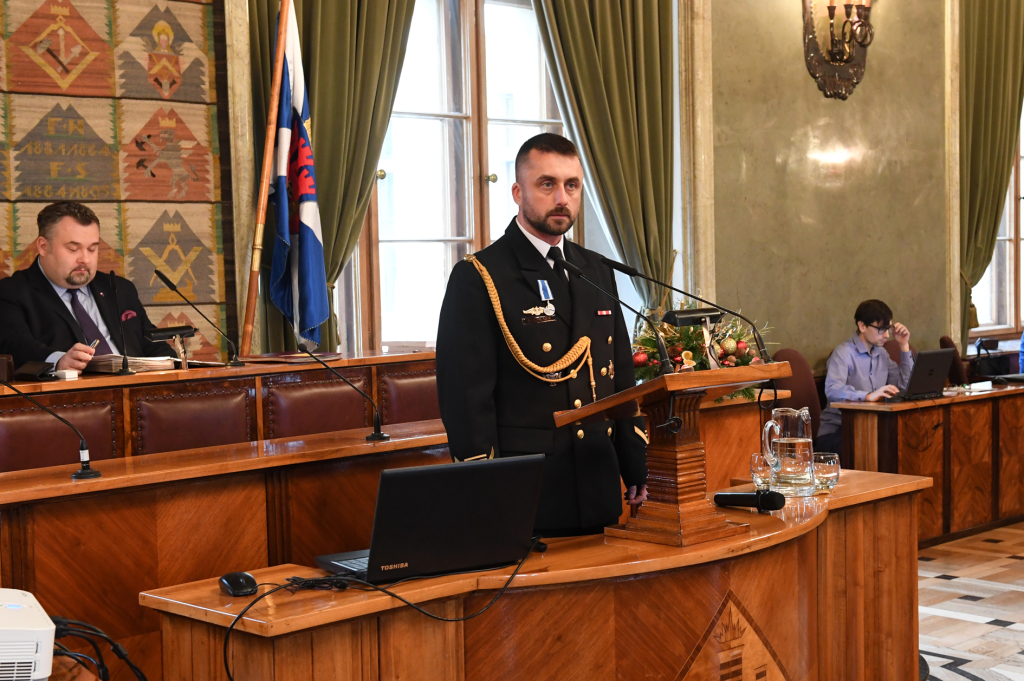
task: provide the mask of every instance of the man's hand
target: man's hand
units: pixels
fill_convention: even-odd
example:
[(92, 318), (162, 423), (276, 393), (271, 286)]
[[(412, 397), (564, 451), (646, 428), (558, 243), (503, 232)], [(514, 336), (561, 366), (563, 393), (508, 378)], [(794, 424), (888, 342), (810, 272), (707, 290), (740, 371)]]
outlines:
[(70, 369), (72, 370), (83, 371), (95, 353), (94, 349), (86, 345), (79, 343), (75, 343), (61, 358), (57, 363), (56, 370), (63, 370)]
[(886, 385), (868, 394), (864, 399), (868, 402), (876, 402), (888, 397), (895, 396), (899, 391), (897, 387), (893, 385)]
[(638, 493), (637, 486), (632, 486), (627, 489), (624, 495), (624, 498), (628, 505), (635, 506), (639, 505), (647, 499), (648, 493), (646, 484), (641, 486)]
[(901, 323), (893, 323), (893, 332), (895, 340), (899, 343), (901, 352), (910, 352), (909, 341), (910, 337), (910, 333), (906, 326)]

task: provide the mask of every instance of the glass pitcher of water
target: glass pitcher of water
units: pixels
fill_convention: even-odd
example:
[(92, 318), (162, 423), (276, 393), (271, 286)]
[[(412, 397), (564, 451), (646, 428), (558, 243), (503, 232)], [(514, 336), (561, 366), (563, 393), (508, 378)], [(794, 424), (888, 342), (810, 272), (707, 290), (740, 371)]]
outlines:
[(777, 408), (772, 411), (772, 419), (766, 423), (762, 432), (762, 454), (771, 468), (771, 489), (780, 493), (787, 497), (807, 497), (815, 494), (815, 484), (812, 439), (812, 421), (807, 407), (797, 410), (787, 408)]

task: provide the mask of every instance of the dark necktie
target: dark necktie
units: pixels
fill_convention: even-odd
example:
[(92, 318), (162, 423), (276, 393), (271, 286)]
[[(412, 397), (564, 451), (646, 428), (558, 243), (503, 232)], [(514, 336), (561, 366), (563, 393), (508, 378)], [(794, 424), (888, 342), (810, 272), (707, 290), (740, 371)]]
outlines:
[(79, 292), (78, 289), (67, 289), (71, 299), (72, 311), (83, 331), (88, 344), (90, 344), (98, 339), (99, 343), (96, 349), (96, 355), (105, 355), (114, 354), (106, 341), (97, 325), (88, 313), (82, 304), (78, 296)]
[(563, 277), (567, 278), (568, 276), (564, 267), (563, 266), (564, 258), (561, 250), (562, 249), (556, 246), (552, 246), (549, 250), (546, 257), (552, 259), (554, 262), (555, 271), (559, 273)]

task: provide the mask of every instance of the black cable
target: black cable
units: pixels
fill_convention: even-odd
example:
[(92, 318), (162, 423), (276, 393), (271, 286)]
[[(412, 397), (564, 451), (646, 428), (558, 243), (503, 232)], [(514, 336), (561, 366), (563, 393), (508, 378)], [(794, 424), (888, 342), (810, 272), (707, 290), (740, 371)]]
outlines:
[(90, 632), (73, 628), (67, 627), (62, 629), (61, 633), (65, 636), (71, 636), (85, 640), (91, 645), (95, 652), (95, 661), (97, 668), (97, 675), (101, 681), (109, 681), (109, 669), (104, 660), (102, 654), (99, 644), (89, 636)]
[(79, 664), (92, 673), (85, 661), (91, 662), (96, 667), (96, 661), (92, 658), (82, 653), (78, 653), (71, 651), (61, 645), (61, 649), (53, 651), (53, 657), (67, 657), (74, 660)]
[[(775, 379), (770, 379), (770, 380), (762, 383), (758, 394), (757, 401), (759, 409), (763, 411), (769, 411), (775, 408), (778, 401), (778, 394)], [(762, 406), (761, 398), (765, 389), (766, 384), (770, 382), (771, 383), (773, 394), (772, 400), (767, 407)]]
[[(131, 661), (125, 648), (96, 626), (80, 621), (56, 617), (50, 617), (58, 627), (65, 627), (69, 631), (77, 631), (88, 630), (83, 632), (100, 637), (109, 644), (116, 657), (126, 664), (139, 681), (148, 681), (145, 675), (140, 668)], [(82, 629), (74, 629), (68, 628), (68, 625), (74, 625)]]
[(234, 681), (230, 668), (228, 660), (228, 647), (230, 635), (234, 627), (241, 619), (245, 613), (263, 599), (271, 594), (281, 590), (291, 588), (290, 584), (280, 585), (263, 593), (258, 596), (244, 608), (237, 615), (227, 628), (224, 639), (223, 652), (224, 667), (229, 681)]

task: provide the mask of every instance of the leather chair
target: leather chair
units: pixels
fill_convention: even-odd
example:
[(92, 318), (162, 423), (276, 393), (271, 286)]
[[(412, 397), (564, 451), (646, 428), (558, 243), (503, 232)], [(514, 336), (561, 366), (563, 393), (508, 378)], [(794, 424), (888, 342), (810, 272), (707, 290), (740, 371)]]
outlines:
[(391, 424), (436, 419), (440, 418), (435, 369), (431, 367), (397, 373), (383, 373), (380, 379), (381, 412), (383, 424)]
[(940, 348), (949, 349), (953, 349), (954, 353), (954, 360), (951, 365), (948, 376), (948, 380), (951, 385), (963, 385), (968, 383), (968, 378), (966, 369), (954, 341), (948, 336), (941, 336), (939, 342)]
[[(894, 362), (898, 365), (900, 364), (901, 354), (898, 341), (891, 339), (885, 342), (884, 347), (892, 360)], [(918, 352), (911, 343), (910, 345), (910, 349), (913, 356), (916, 359)]]
[(778, 362), (786, 361), (791, 365), (792, 376), (775, 380), (777, 389), (791, 391), (791, 397), (778, 402), (778, 406), (799, 409), (806, 407), (811, 414), (813, 433), (816, 437), (819, 426), (822, 408), (819, 400), (817, 388), (812, 371), (807, 361), (798, 350), (783, 347), (774, 354), (773, 359)]
[(246, 387), (211, 387), (202, 392), (161, 394), (142, 390), (132, 396), (131, 403), (135, 413), (136, 439), (133, 454), (140, 455), (240, 443), (255, 439), (255, 425), (250, 406), (250, 389)]
[[(79, 439), (71, 429), (22, 398), (13, 396), (0, 399), (0, 472), (5, 472), (79, 463)], [(98, 399), (72, 404), (59, 404), (60, 395), (50, 396), (36, 395), (36, 399), (50, 407), (77, 427), (87, 441), (91, 460), (111, 459), (117, 450), (117, 420), (113, 399)]]
[[(266, 439), (294, 437), (366, 427), (371, 424), (372, 409), (361, 395), (339, 379), (335, 378), (320, 380), (265, 385), (266, 420), (265, 435)], [(363, 376), (352, 375), (347, 371), (345, 375), (360, 389), (369, 394), (368, 380)]]

